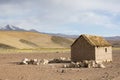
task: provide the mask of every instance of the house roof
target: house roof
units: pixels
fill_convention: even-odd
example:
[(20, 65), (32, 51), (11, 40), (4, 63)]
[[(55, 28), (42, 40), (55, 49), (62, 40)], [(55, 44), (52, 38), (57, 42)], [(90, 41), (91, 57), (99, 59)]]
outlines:
[(111, 44), (102, 37), (100, 36), (91, 35), (83, 34), (79, 36), (80, 37), (75, 40), (75, 42), (70, 46), (73, 46), (78, 40), (78, 39), (82, 37), (84, 37), (84, 38), (89, 44), (93, 46), (100, 47), (111, 46)]

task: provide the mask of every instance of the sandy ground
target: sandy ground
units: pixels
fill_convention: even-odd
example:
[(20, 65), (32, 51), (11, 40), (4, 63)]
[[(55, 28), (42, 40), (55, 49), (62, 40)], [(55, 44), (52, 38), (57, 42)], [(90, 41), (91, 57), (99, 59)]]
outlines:
[(17, 62), (19, 62), (24, 58), (26, 57), (32, 59), (36, 58), (39, 59), (48, 59), (62, 57), (70, 57), (70, 53), (47, 53), (41, 54), (43, 53), (25, 54), (0, 54), (0, 80), (120, 80), (120, 50), (115, 50), (117, 51), (113, 51), (113, 62), (105, 65), (108, 67), (104, 69), (100, 68), (67, 68), (67, 69), (59, 67), (63, 64), (55, 64), (37, 65), (18, 65)]

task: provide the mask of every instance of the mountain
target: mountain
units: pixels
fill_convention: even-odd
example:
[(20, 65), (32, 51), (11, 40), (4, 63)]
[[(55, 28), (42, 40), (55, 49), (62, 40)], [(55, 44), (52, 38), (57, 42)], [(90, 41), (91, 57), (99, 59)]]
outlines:
[(104, 38), (114, 46), (112, 47), (120, 47), (120, 36), (114, 36), (112, 37), (106, 37)]
[(27, 31), (34, 32), (40, 32), (34, 29), (30, 29), (30, 30)]
[[(33, 35), (32, 33), (31, 35), (32, 32), (36, 32), (36, 34), (41, 34), (50, 36), (52, 41), (54, 41), (54, 43), (59, 45), (59, 48), (61, 44), (63, 48), (63, 45), (65, 47), (66, 46), (67, 47), (71, 45), (74, 40), (80, 36), (78, 35), (70, 35), (58, 33), (50, 33), (40, 32), (34, 29), (26, 30), (22, 28), (17, 27), (12, 25), (7, 25), (5, 26), (0, 28), (0, 29), (3, 33), (4, 30), (6, 33), (4, 34), (7, 34), (11, 33), (9, 34), (13, 33), (18, 34), (19, 37), (21, 37), (20, 41), (24, 44), (29, 44), (33, 46), (33, 44), (35, 48), (35, 44), (34, 44), (31, 42), (29, 42), (29, 37), (27, 41), (20, 36), (19, 35), (29, 32), (30, 32), (28, 36), (25, 37), (27, 38), (29, 36)], [(110, 37), (103, 37), (108, 41), (115, 47), (120, 47), (120, 36), (114, 36)], [(2, 42), (0, 42), (0, 46), (1, 45), (5, 46), (5, 45), (2, 44)], [(11, 39), (15, 36), (12, 37), (10, 37), (11, 35), (8, 36), (8, 35), (7, 36), (11, 38), (9, 39)], [(39, 45), (38, 47), (41, 47), (39, 46), (44, 47), (46, 46), (44, 46)], [(70, 41), (67, 39), (71, 39), (72, 41), (72, 42)], [(42, 42), (41, 40), (41, 42), (37, 41), (38, 42), (40, 42), (36, 44), (38, 44)], [(9, 46), (9, 44), (7, 45), (6, 43), (6, 46), (8, 46)], [(37, 37), (42, 38), (40, 36)], [(9, 32), (7, 33), (6, 31), (7, 31)], [(20, 31), (21, 33), (22, 34), (19, 33)], [(1, 31), (0, 33), (1, 35)], [(14, 35), (16, 36), (18, 35)], [(63, 40), (63, 44), (62, 42)], [(43, 44), (44, 45), (44, 41)], [(47, 44), (46, 42), (45, 44)], [(13, 45), (12, 47), (14, 47)], [(57, 45), (56, 47), (58, 47)], [(13, 31), (15, 32), (12, 32)], [(67, 41), (68, 40), (68, 43)]]
[(71, 38), (75, 39), (79, 37), (79, 35), (70, 35), (59, 33), (48, 33), (40, 32), (42, 33), (54, 36), (58, 36), (66, 38)]
[(22, 28), (21, 28), (11, 25), (9, 25), (9, 24), (5, 26), (0, 28), (0, 30), (5, 31), (27, 31), (34, 32), (38, 32), (38, 31), (34, 29), (26, 30)]
[(29, 49), (33, 48), (31, 49), (40, 48), (69, 48), (72, 43), (73, 43), (73, 39), (65, 38), (57, 36), (53, 36), (46, 34), (44, 34), (36, 32), (20, 31), (0, 31), (0, 39), (1, 37), (0, 42), (0, 48), (10, 48), (25, 49)]
[(5, 31), (24, 31), (37, 32), (44, 34), (47, 34), (53, 36), (58, 36), (68, 38), (76, 38), (80, 35), (69, 35), (58, 33), (50, 33), (40, 32), (34, 29), (26, 30), (22, 28), (16, 27), (18, 26), (10, 25), (9, 24), (3, 27), (0, 27), (0, 30)]
[(12, 25), (7, 25), (5, 26), (0, 28), (0, 30), (4, 30), (9, 31), (13, 30), (14, 31), (27, 31), (23, 29)]
[(104, 37), (108, 40), (120, 40), (120, 36), (114, 36), (112, 37)]

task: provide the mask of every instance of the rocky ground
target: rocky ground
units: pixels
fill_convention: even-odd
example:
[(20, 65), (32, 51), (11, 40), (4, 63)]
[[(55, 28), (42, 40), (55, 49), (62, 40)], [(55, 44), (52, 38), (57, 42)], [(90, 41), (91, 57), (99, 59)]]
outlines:
[(113, 62), (108, 64), (109, 63), (105, 64), (106, 68), (102, 69), (104, 68), (62, 68), (60, 67), (64, 64), (59, 63), (55, 64), (48, 64), (42, 65), (44, 64), (38, 65), (19, 65), (18, 63), (23, 59), (26, 57), (26, 58), (35, 59), (33, 58), (42, 59), (50, 59), (62, 57), (70, 57), (70, 53), (43, 53), (45, 54), (40, 53), (26, 54), (25, 53), (19, 54), (0, 54), (0, 80), (120, 80), (120, 50), (116, 50), (114, 51), (113, 52)]

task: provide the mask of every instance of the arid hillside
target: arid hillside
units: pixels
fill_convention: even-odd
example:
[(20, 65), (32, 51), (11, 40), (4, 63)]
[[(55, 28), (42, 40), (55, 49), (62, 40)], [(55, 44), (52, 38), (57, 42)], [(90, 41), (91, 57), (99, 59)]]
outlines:
[(73, 42), (73, 40), (68, 38), (59, 37), (57, 36), (53, 36), (46, 34), (39, 33), (35, 32), (19, 31), (0, 31), (0, 48), (10, 48), (25, 49), (29, 49), (33, 48), (31, 49), (38, 48), (69, 48), (70, 46)]

